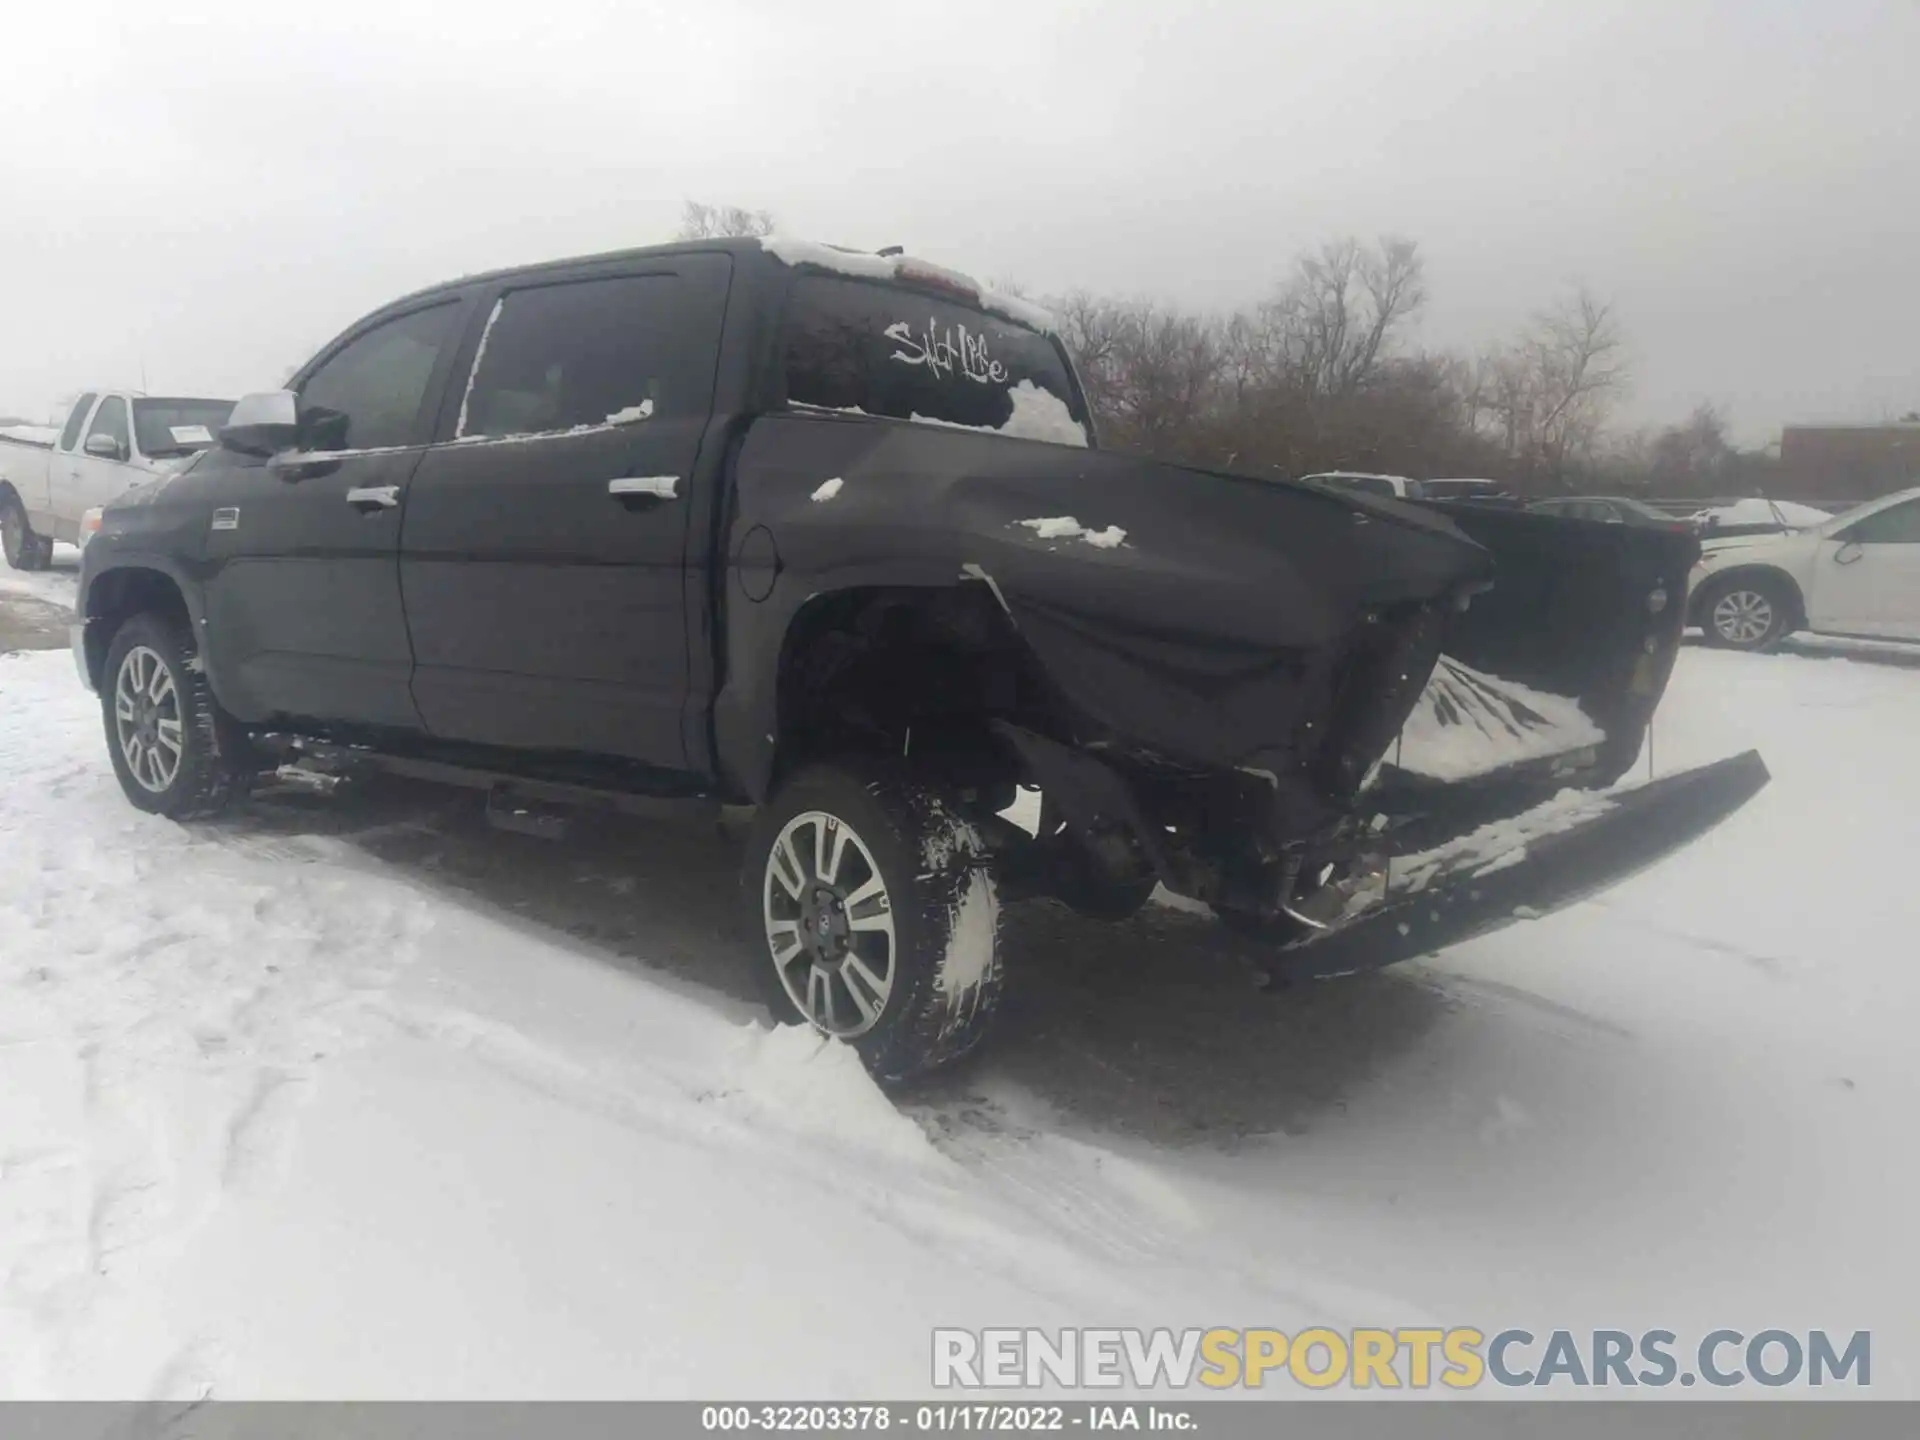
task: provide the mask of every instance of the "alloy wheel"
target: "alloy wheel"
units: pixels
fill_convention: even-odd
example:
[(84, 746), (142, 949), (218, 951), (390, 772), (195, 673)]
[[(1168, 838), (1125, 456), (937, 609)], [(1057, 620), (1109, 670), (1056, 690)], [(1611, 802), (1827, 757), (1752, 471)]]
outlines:
[(184, 757), (184, 740), (179, 693), (170, 667), (156, 651), (143, 645), (128, 650), (120, 665), (114, 684), (114, 712), (117, 739), (128, 771), (142, 788), (153, 794), (164, 794), (176, 780)]
[(1712, 617), (1716, 631), (1724, 640), (1737, 645), (1755, 645), (1770, 632), (1774, 623), (1774, 607), (1766, 596), (1754, 590), (1736, 589), (1721, 597), (1713, 608)]
[(860, 1036), (880, 1021), (892, 992), (897, 962), (897, 941), (890, 895), (871, 848), (844, 820), (817, 810), (797, 814), (783, 827), (768, 853), (763, 884), (763, 921), (771, 959), (789, 999), (817, 1029), (845, 1040)]

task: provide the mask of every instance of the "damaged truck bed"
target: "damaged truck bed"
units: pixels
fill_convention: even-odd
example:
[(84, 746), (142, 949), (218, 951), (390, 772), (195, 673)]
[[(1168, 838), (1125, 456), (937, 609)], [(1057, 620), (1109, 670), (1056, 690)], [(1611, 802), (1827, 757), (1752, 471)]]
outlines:
[[(278, 391), (241, 401), (213, 452), (109, 509), (83, 561), (74, 649), (84, 679), (102, 691), (109, 752), (131, 803), (179, 819), (212, 813), (282, 762), (379, 766), (482, 786), (515, 823), (584, 798), (691, 797), (756, 807), (741, 893), (770, 1007), (855, 1045), (881, 1078), (916, 1075), (967, 1053), (987, 1032), (1005, 981), (997, 921), (1002, 900), (1044, 894), (1104, 920), (1132, 915), (1163, 885), (1251, 937), (1275, 977), (1330, 975), (1400, 960), (1577, 899), (1685, 843), (1741, 806), (1767, 779), (1757, 755), (1628, 786), (1679, 646), (1692, 537), (1485, 506), (1388, 500), (1101, 451), (1071, 359), (1042, 312), (914, 258), (769, 240), (696, 242), (470, 277), (399, 301), (357, 323)], [(387, 405), (370, 361), (391, 340), (433, 358), (425, 395)], [(1024, 786), (1043, 796), (1034, 833), (1004, 818)]]

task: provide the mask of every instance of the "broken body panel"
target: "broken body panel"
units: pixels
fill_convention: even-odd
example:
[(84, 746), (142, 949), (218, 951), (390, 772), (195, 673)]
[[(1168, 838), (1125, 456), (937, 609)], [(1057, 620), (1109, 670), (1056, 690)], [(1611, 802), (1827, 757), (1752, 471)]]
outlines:
[[(1008, 868), (1018, 874), (1022, 850), (1074, 843), (1123, 884), (1144, 874), (1287, 942), (1351, 924), (1372, 872), (1411, 847), (1431, 848), (1577, 788), (1612, 785), (1633, 765), (1678, 651), (1685, 580), (1697, 548), (1691, 537), (1466, 505), (1414, 505), (1077, 448), (864, 417), (793, 413), (756, 420), (737, 455), (726, 652), (757, 656), (808, 630), (808, 610), (863, 596), (972, 592), (977, 603), (913, 632), (916, 655), (952, 634), (956, 680), (944, 693), (931, 674), (908, 673), (878, 620), (869, 625), (873, 730), (918, 754), (952, 734), (992, 734), (1065, 822), (1064, 837), (1001, 833)], [(781, 716), (837, 678), (760, 665), (730, 675), (713, 712), (717, 753), (737, 758), (743, 790), (770, 785)], [(1002, 665), (980, 665), (997, 622)]]

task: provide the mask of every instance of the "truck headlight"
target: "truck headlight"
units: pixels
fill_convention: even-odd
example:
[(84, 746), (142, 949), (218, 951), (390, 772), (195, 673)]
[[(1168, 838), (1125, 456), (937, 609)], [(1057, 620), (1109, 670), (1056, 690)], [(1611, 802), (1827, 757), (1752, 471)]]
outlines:
[(77, 545), (83, 550), (94, 535), (98, 533), (102, 525), (103, 511), (99, 506), (84, 512), (79, 523)]

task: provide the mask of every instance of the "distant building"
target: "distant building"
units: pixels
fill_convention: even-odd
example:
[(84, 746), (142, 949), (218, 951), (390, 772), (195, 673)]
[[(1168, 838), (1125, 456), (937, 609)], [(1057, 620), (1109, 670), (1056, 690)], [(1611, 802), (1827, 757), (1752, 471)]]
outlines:
[(1885, 423), (1785, 426), (1780, 443), (1781, 493), (1809, 500), (1863, 501), (1920, 484), (1920, 418)]

